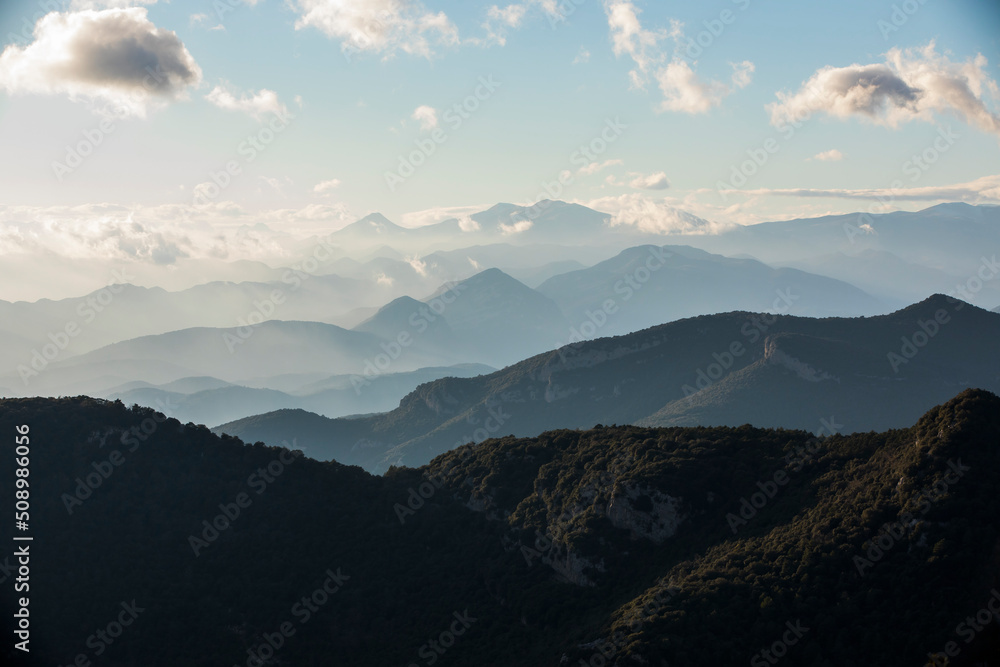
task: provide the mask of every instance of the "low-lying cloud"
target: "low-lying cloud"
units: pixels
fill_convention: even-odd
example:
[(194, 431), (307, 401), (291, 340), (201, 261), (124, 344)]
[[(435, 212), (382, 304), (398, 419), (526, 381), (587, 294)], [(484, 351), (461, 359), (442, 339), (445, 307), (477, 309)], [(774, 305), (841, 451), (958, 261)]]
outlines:
[(654, 199), (638, 193), (606, 197), (584, 203), (588, 207), (611, 215), (610, 226), (631, 226), (642, 232), (654, 234), (716, 234), (733, 226), (708, 221), (673, 205), (673, 201), (667, 198)]

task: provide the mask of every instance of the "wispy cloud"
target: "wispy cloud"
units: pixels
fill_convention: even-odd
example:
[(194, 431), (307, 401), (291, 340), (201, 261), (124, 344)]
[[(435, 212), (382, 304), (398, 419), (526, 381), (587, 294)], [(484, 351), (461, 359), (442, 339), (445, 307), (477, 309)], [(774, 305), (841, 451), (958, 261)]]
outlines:
[(831, 149), (817, 154), (807, 159), (818, 161), (841, 161), (844, 157), (843, 153), (837, 149)]
[(577, 173), (580, 175), (592, 175), (612, 166), (619, 166), (624, 164), (623, 160), (619, 159), (610, 159), (602, 162), (598, 161), (594, 161), (579, 169)]
[(222, 109), (244, 113), (258, 120), (266, 114), (270, 113), (283, 117), (288, 114), (287, 107), (279, 101), (277, 94), (273, 91), (265, 89), (247, 94), (235, 90), (228, 84), (224, 83), (212, 89), (204, 98), (212, 104)]
[(1000, 175), (991, 175), (967, 182), (952, 185), (890, 188), (838, 189), (804, 188), (740, 190), (725, 191), (727, 195), (732, 194), (748, 196), (782, 196), (820, 198), (831, 198), (861, 200), (877, 200), (885, 202), (902, 201), (960, 201), (977, 204), (1000, 203)]
[(419, 123), (421, 131), (430, 131), (437, 127), (439, 123), (437, 112), (434, 108), (426, 105), (423, 105), (416, 108), (410, 117)]
[(669, 188), (670, 184), (666, 174), (661, 171), (646, 175), (641, 175), (633, 179), (630, 183), (631, 187), (638, 189), (657, 190), (663, 190)]
[[(664, 98), (657, 107), (661, 111), (669, 111), (693, 114), (702, 114), (717, 106), (735, 90), (743, 88), (750, 84), (755, 67), (749, 60), (731, 64), (733, 71), (730, 83), (703, 79), (696, 73), (692, 64), (680, 57), (680, 46), (685, 40), (682, 22), (671, 21), (669, 29), (649, 30), (642, 27), (640, 13), (631, 0), (603, 0), (615, 56), (628, 56), (636, 66), (629, 73), (630, 87), (645, 90), (650, 79), (655, 80)], [(668, 40), (672, 41), (674, 55), (668, 56), (662, 44)]]
[(611, 215), (610, 226), (629, 226), (643, 232), (658, 234), (716, 234), (734, 225), (710, 222), (678, 207), (675, 200), (667, 198), (655, 199), (639, 193), (632, 193), (623, 195), (604, 197), (587, 202), (583, 202), (586, 206)]
[(400, 52), (430, 58), (438, 47), (458, 45), (459, 41), (458, 30), (444, 12), (431, 12), (420, 3), (410, 0), (353, 0), (349, 3), (342, 0), (289, 0), (289, 4), (300, 14), (295, 24), (296, 29), (315, 28), (332, 38), (340, 40), (345, 53), (371, 52), (389, 58)]
[(313, 193), (324, 195), (329, 193), (337, 188), (341, 185), (340, 179), (334, 179), (318, 182), (313, 188)]

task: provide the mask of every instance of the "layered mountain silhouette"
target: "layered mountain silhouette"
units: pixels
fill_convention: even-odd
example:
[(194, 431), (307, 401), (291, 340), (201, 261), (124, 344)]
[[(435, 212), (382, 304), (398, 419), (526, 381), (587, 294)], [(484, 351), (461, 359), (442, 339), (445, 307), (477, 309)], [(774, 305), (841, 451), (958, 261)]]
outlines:
[(461, 444), (507, 434), (526, 436), (555, 428), (587, 428), (597, 423), (637, 423), (650, 426), (709, 425), (780, 427), (818, 431), (827, 423), (836, 423), (839, 431), (852, 432), (902, 427), (916, 419), (921, 412), (970, 386), (1000, 391), (1000, 365), (994, 346), (1000, 331), (1000, 316), (949, 297), (937, 295), (884, 317), (816, 319), (743, 312), (695, 317), (620, 336), (574, 343), (479, 378), (447, 378), (420, 386), (389, 413), (348, 420), (305, 419), (302, 411), (278, 411), (224, 424), (214, 431), (275, 444), (294, 437), (308, 455), (383, 471), (390, 465), (419, 465)]
[(214, 424), (222, 421), (239, 419), (248, 415), (284, 408), (304, 409), (328, 417), (336, 417), (391, 410), (398, 405), (400, 399), (421, 384), (446, 377), (472, 377), (493, 372), (494, 368), (478, 364), (459, 364), (445, 367), (426, 367), (415, 371), (379, 374), (371, 377), (360, 375), (336, 375), (309, 382), (309, 375), (270, 376), (257, 381), (272, 386), (288, 385), (284, 391), (265, 387), (238, 385), (213, 378), (185, 378), (159, 386), (143, 382), (133, 382), (101, 392), (100, 397), (112, 400), (121, 400), (128, 405), (136, 404), (154, 407), (168, 416), (198, 424)]
[(789, 265), (850, 282), (874, 295), (911, 301), (929, 290), (951, 293), (977, 276), (984, 265), (988, 271), (979, 291), (986, 302), (991, 303), (1000, 298), (1000, 276), (994, 249), (1000, 246), (1000, 207), (988, 205), (975, 206), (963, 203), (945, 203), (916, 212), (902, 211), (880, 214), (859, 213), (770, 222), (734, 228), (717, 235), (698, 237), (681, 237), (676, 241), (726, 255), (745, 253), (772, 265)]
[(538, 287), (538, 291), (555, 301), (577, 326), (596, 320), (607, 320), (598, 330), (604, 335), (627, 333), (665, 322), (697, 315), (734, 310), (771, 311), (808, 316), (852, 316), (886, 313), (885, 306), (857, 288), (843, 282), (791, 269), (775, 269), (754, 260), (722, 257), (686, 246), (640, 246), (625, 250), (617, 256), (590, 267), (552, 277)]
[[(1000, 462), (1000, 398), (982, 390), (968, 390), (897, 431), (817, 438), (806, 432), (750, 428), (652, 428), (612, 426), (546, 432), (531, 438), (504, 437), (450, 452), (419, 469), (393, 469), (383, 478), (335, 463), (319, 463), (284, 448), (249, 445), (138, 407), (86, 398), (1, 400), (0, 431), (31, 427), (31, 658), (55, 665), (100, 652), (107, 664), (178, 665), (324, 664), (326, 660), (363, 667), (396, 664), (482, 665), (665, 664), (766, 664), (777, 643), (789, 665), (920, 664), (948, 648), (954, 665), (990, 664), (1000, 650), (995, 624), (957, 626), (990, 604), (1000, 583), (995, 518), (1000, 509), (995, 471)], [(15, 600), (1, 597), (4, 633), (13, 637)], [(5, 664), (18, 665), (22, 655), (8, 641), (0, 650)], [(14, 479), (15, 456), (0, 458), (0, 477)], [(15, 486), (0, 484), (0, 503), (13, 507)], [(941, 362), (948, 353), (923, 350)]]

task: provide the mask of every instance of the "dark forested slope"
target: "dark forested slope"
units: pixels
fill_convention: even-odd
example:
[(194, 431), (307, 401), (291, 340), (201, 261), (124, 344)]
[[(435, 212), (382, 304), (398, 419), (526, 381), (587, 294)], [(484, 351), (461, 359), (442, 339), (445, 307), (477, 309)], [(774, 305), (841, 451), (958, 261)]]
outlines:
[[(599, 426), (587, 431), (557, 430), (532, 438), (508, 437), (450, 451), (422, 469), (393, 469), (382, 478), (336, 463), (320, 463), (282, 449), (244, 443), (140, 409), (86, 398), (0, 401), (0, 431), (9, 443), (0, 463), (0, 479), (13, 480), (15, 426), (30, 426), (32, 657), (36, 664), (70, 664), (81, 654), (95, 665), (252, 665), (261, 652), (274, 665), (541, 665), (588, 664), (631, 665), (765, 664), (780, 653), (793, 665), (921, 665), (929, 652), (953, 650), (952, 666), (996, 655), (996, 624), (969, 625), (1000, 585), (997, 474), (1000, 451), (1000, 398), (971, 389), (902, 430), (815, 439), (806, 432), (749, 428), (655, 428)], [(7, 580), (3, 597), (5, 626), (10, 626), (13, 602)], [(1, 505), (14, 507), (13, 484), (0, 485)], [(1, 650), (14, 658), (9, 641)]]

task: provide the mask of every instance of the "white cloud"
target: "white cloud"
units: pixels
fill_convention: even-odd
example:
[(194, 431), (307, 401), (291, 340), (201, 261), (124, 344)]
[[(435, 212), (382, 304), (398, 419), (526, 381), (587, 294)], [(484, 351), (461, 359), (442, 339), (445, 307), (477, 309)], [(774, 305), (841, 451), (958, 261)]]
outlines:
[(286, 184), (290, 184), (290, 179), (287, 178), (283, 181), (280, 179), (273, 177), (269, 177), (261, 175), (260, 178), (263, 182), (274, 190), (280, 195), (285, 196), (284, 187)]
[(585, 166), (580, 168), (577, 173), (581, 175), (592, 175), (601, 171), (606, 168), (613, 166), (617, 166), (625, 164), (622, 159), (610, 159), (603, 162), (596, 161), (592, 162)]
[(588, 63), (592, 54), (586, 48), (581, 46), (580, 50), (572, 62), (573, 65), (582, 64)]
[(87, 101), (98, 112), (119, 116), (144, 116), (150, 108), (186, 97), (187, 87), (199, 84), (202, 74), (200, 68), (174, 32), (159, 28), (149, 21), (146, 8), (90, 10), (63, 13), (53, 12), (41, 18), (35, 26), (33, 42), (25, 47), (10, 45), (0, 55), (0, 85), (10, 94), (64, 94), (75, 100)]
[(60, 265), (78, 261), (141, 267), (173, 267), (184, 261), (217, 260), (253, 260), (280, 265), (301, 256), (303, 247), (318, 235), (326, 235), (358, 218), (344, 205), (312, 205), (295, 209), (271, 209), (249, 212), (230, 201), (220, 201), (201, 206), (178, 204), (149, 206), (100, 203), (74, 206), (0, 206), (0, 258), (30, 258), (41, 267), (52, 266), (52, 257), (60, 258)]
[[(201, 26), (209, 23), (212, 17), (204, 13), (198, 13), (190, 15), (189, 19), (190, 26)], [(226, 29), (224, 25), (218, 22), (217, 24), (209, 28), (210, 31), (225, 31)]]
[(629, 73), (633, 84), (641, 84), (643, 77), (651, 68), (663, 59), (658, 44), (668, 35), (661, 31), (651, 31), (643, 29), (639, 19), (639, 11), (630, 0), (605, 0), (604, 4), (613, 45), (613, 51), (616, 56), (628, 55), (638, 68)]
[(323, 181), (316, 184), (313, 189), (313, 192), (317, 194), (327, 194), (341, 185), (340, 179), (333, 179)]
[(682, 112), (692, 114), (703, 113), (720, 104), (730, 91), (726, 85), (718, 81), (705, 82), (700, 80), (687, 62), (679, 59), (668, 64), (657, 73), (656, 77), (664, 98), (660, 106), (661, 110)]
[(446, 207), (440, 207), (405, 213), (400, 216), (400, 226), (408, 228), (416, 228), (453, 219), (458, 219), (461, 228), (465, 231), (471, 231), (474, 224), (476, 230), (479, 226), (468, 216), (487, 209), (489, 205), (481, 205)]
[(266, 113), (271, 113), (281, 117), (288, 116), (288, 108), (279, 101), (277, 94), (273, 91), (266, 89), (246, 94), (235, 91), (226, 83), (214, 87), (204, 98), (217, 107), (225, 110), (245, 113), (258, 120)]
[(426, 262), (421, 260), (418, 256), (415, 255), (411, 257), (405, 258), (405, 261), (413, 268), (416, 273), (422, 277), (426, 277), (428, 274), (428, 266)]
[(395, 280), (391, 277), (387, 275), (383, 272), (379, 272), (381, 273), (376, 274), (375, 278), (378, 285), (390, 287), (394, 284)]
[(751, 83), (753, 74), (755, 70), (755, 66), (751, 61), (745, 60), (739, 63), (730, 63), (733, 69), (732, 80), (732, 84), (737, 88), (742, 89), (746, 87)]
[(814, 112), (822, 112), (841, 119), (859, 115), (877, 124), (893, 127), (915, 120), (933, 122), (937, 114), (948, 112), (956, 115), (983, 131), (1000, 135), (1000, 115), (990, 110), (983, 100), (988, 93), (995, 99), (999, 98), (997, 83), (987, 75), (987, 59), (980, 54), (964, 62), (952, 62), (948, 56), (938, 53), (932, 40), (927, 46), (917, 49), (892, 49), (886, 55), (886, 62), (866, 65), (854, 64), (844, 67), (825, 67), (819, 70), (794, 93), (778, 92), (778, 102), (767, 105), (772, 125), (779, 126), (803, 118)]
[(529, 230), (533, 227), (533, 222), (530, 220), (521, 220), (512, 224), (502, 223), (499, 225), (502, 235), (510, 235), (519, 234)]
[(819, 153), (808, 159), (810, 160), (825, 161), (839, 161), (843, 159), (844, 155), (837, 149), (830, 149), (830, 150)]
[(583, 203), (589, 207), (611, 215), (610, 226), (631, 226), (643, 232), (659, 234), (716, 234), (732, 227), (731, 225), (710, 222), (677, 207), (673, 205), (673, 199), (652, 199), (638, 193), (633, 193), (616, 196), (610, 196)]
[(127, 8), (139, 5), (149, 5), (156, 4), (158, 0), (72, 0), (67, 7), (70, 11), (93, 10), (97, 10), (113, 8)]
[(630, 182), (631, 187), (638, 189), (661, 190), (669, 188), (670, 184), (668, 179), (665, 173), (661, 171), (646, 175), (637, 177)]
[(511, 4), (503, 8), (493, 4), (489, 9), (487, 14), (490, 19), (497, 20), (507, 26), (515, 28), (519, 27), (524, 16), (527, 10), (527, 6), (522, 4)]
[[(755, 66), (750, 60), (731, 64), (733, 68), (731, 84), (718, 81), (705, 81), (699, 77), (690, 63), (680, 57), (680, 46), (684, 43), (683, 24), (675, 20), (671, 21), (669, 30), (652, 31), (643, 28), (639, 18), (640, 13), (631, 0), (603, 0), (615, 55), (630, 57), (636, 67), (629, 72), (630, 87), (644, 90), (650, 78), (655, 80), (664, 98), (657, 107), (661, 111), (674, 111), (692, 114), (704, 113), (717, 106), (734, 90), (746, 87), (751, 81)], [(674, 42), (675, 56), (668, 58), (660, 44), (668, 39)]]
[(514, 3), (501, 7), (497, 5), (490, 6), (486, 13), (487, 19), (480, 25), (486, 33), (485, 37), (472, 37), (465, 41), (470, 44), (486, 47), (495, 45), (502, 46), (506, 45), (508, 31), (522, 27), (525, 18), (534, 7), (539, 8), (549, 21), (550, 25), (554, 27), (556, 23), (566, 19), (557, 0), (525, 0), (520, 3)]
[(392, 57), (398, 51), (428, 58), (432, 56), (436, 47), (457, 45), (459, 41), (457, 29), (444, 12), (432, 13), (421, 4), (411, 0), (290, 0), (290, 5), (300, 14), (295, 24), (296, 29), (311, 27), (318, 29), (329, 37), (340, 40), (345, 55), (369, 52), (381, 54), (386, 58)]
[(412, 114), (411, 118), (419, 122), (421, 131), (430, 131), (437, 127), (439, 123), (436, 110), (431, 106), (423, 105), (416, 108)]
[(462, 232), (473, 232), (478, 231), (482, 228), (480, 224), (469, 216), (467, 215), (459, 218), (459, 227)]

